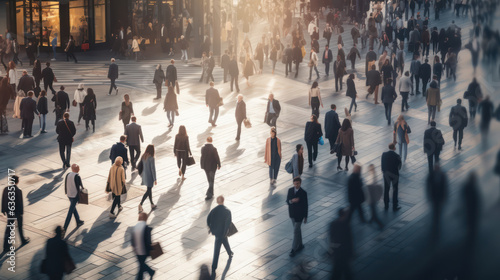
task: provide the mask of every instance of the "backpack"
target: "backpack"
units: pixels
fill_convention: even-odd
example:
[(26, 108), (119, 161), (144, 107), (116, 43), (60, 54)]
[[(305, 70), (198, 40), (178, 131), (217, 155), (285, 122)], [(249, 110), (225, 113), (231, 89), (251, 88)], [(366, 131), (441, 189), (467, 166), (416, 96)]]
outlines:
[(293, 167), (292, 162), (293, 158), (288, 161), (290, 162), (287, 162), (285, 166), (285, 171), (286, 169), (287, 173), (292, 174), (293, 172)]

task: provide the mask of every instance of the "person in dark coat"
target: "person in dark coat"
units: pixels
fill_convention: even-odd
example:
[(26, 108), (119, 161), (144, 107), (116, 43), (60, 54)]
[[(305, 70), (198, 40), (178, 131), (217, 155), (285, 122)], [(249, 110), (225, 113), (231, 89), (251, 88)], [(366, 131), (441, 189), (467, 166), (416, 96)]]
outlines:
[(467, 91), (464, 94), (464, 99), (467, 99), (469, 102), (469, 110), (470, 118), (471, 120), (475, 119), (476, 112), (478, 104), (481, 100), (483, 96), (482, 93), (481, 88), (479, 84), (476, 79), (477, 78), (473, 78), (472, 82), (468, 85)]
[(17, 91), (22, 90), (26, 93), (35, 89), (35, 83), (33, 78), (29, 76), (26, 70), (24, 70), (23, 73), (22, 77), (19, 80)]
[(229, 70), (230, 57), (229, 56), (229, 50), (225, 50), (225, 51), (221, 58), (221, 62), (220, 65), (222, 69), (223, 67), (223, 74), (224, 72), (223, 78), (225, 84), (227, 81), (227, 77)]
[(173, 59), (170, 60), (171, 64), (167, 67), (166, 71), (165, 76), (167, 83), (167, 87), (169, 86), (176, 87), (177, 77), (177, 70), (174, 64), (175, 64), (175, 60)]
[(366, 100), (370, 94), (374, 94), (374, 104), (379, 104), (378, 99), (379, 86), (382, 82), (381, 80), (381, 76), (380, 72), (376, 70), (376, 66), (373, 63), (372, 68), (367, 74), (367, 83), (370, 87), (366, 96)]
[(121, 109), (119, 115), (122, 121), (124, 126), (124, 131), (126, 128), (126, 127), (130, 122), (131, 118), (134, 114), (133, 105), (131, 101), (130, 100), (130, 96), (127, 94), (126, 94), (123, 96), (124, 100), (121, 105)]
[(200, 164), (202, 169), (205, 171), (209, 185), (209, 187), (207, 191), (205, 200), (210, 200), (214, 195), (214, 185), (215, 175), (216, 171), (220, 169), (221, 165), (220, 159), (217, 150), (212, 143), (212, 137), (207, 137), (207, 143), (202, 147), (201, 152)]
[(63, 238), (63, 230), (61, 226), (57, 226), (55, 230), (55, 236), (47, 240), (45, 251), (45, 265), (44, 269), (51, 280), (62, 279), (65, 272), (65, 267), (63, 264), (68, 261), (73, 262), (69, 253), (68, 246), (66, 242)]
[(217, 268), (221, 245), (223, 245), (230, 259), (234, 254), (229, 245), (227, 236), (229, 231), (230, 226), (232, 222), (232, 217), (231, 212), (224, 204), (224, 197), (222, 196), (217, 197), (217, 202), (218, 206), (211, 210), (207, 218), (207, 224), (209, 228), (210, 233), (215, 236), (214, 253), (213, 261), (212, 266), (212, 279), (215, 279), (216, 271)]
[(182, 180), (186, 179), (184, 177), (186, 170), (188, 157), (192, 155), (190, 148), (189, 139), (185, 126), (181, 125), (179, 128), (178, 133), (175, 137), (174, 146), (173, 148), (174, 154), (177, 160), (177, 165), (179, 169), (179, 177), (180, 175)]
[(439, 156), (443, 146), (445, 143), (444, 139), (440, 130), (436, 128), (436, 124), (435, 120), (430, 122), (431, 128), (424, 131), (424, 141), (423, 143), (424, 153), (427, 154), (429, 168), (429, 172), (433, 172), (434, 168), (434, 162), (439, 163)]
[(325, 114), (325, 128), (324, 126), (325, 134), (325, 138), (329, 139), (330, 147), (330, 154), (334, 153), (334, 148), (335, 142), (337, 138), (339, 129), (341, 128), (341, 126), (338, 115), (336, 111), (336, 106), (335, 104), (331, 104), (331, 110)]
[(421, 64), (418, 71), (418, 76), (421, 80), (422, 78), (422, 93), (426, 95), (426, 91), (427, 85), (431, 77), (431, 67), (428, 63), (428, 59), (426, 57), (424, 64)]
[(337, 59), (334, 63), (333, 68), (335, 79), (335, 88), (337, 93), (339, 89), (339, 84), (340, 86), (340, 90), (342, 90), (343, 77), (346, 73), (346, 67), (345, 62), (340, 55), (337, 55)]
[(351, 264), (353, 256), (353, 239), (350, 224), (350, 211), (341, 207), (338, 212), (338, 218), (331, 223), (329, 228), (330, 242), (330, 247), (333, 252), (333, 266), (332, 279), (342, 279), (342, 276), (345, 276), (345, 279), (352, 279)]
[(287, 77), (289, 72), (291, 73), (292, 71), (292, 63), (294, 60), (294, 52), (292, 48), (291, 48), (289, 44), (287, 44), (287, 46), (284, 50), (284, 59), (283, 59), (285, 62), (285, 77)]
[[(76, 133), (76, 129), (74, 123), (69, 120), (69, 112), (64, 112), (63, 119), (58, 122), (56, 128), (56, 132), (58, 135), (57, 139), (59, 143), (59, 150), (61, 159), (63, 163), (63, 169), (66, 167), (70, 167), (71, 145), (72, 147), (73, 138)], [(64, 154), (66, 149), (66, 155)]]
[(480, 128), (483, 135), (487, 135), (489, 131), (490, 123), (494, 113), (494, 106), (490, 99), (488, 95), (484, 98), (484, 100), (479, 103), (478, 107), (478, 111), (481, 115)]
[[(368, 75), (368, 72), (373, 69), (369, 68), (369, 66), (377, 60), (377, 55), (375, 51), (374, 53), (373, 47), (370, 47), (370, 49), (368, 53), (366, 55), (366, 62), (365, 71), (365, 75)], [(366, 86), (370, 85), (369, 84), (368, 80), (367, 78)]]
[(164, 100), (164, 111), (166, 111), (168, 122), (169, 120), (169, 128), (174, 126), (175, 116), (178, 112), (177, 94), (176, 93), (173, 86), (168, 86), (168, 90), (166, 96)]
[(207, 60), (208, 63), (206, 75), (206, 83), (209, 83), (209, 80), (214, 81), (213, 72), (213, 71), (215, 67), (215, 60), (212, 52), (208, 52), (209, 56)]
[[(10, 220), (7, 225), (4, 236), (3, 251), (4, 254), (12, 250), (13, 246), (9, 246), (9, 236), (11, 236), (11, 231), (14, 231), (14, 227), (17, 222), (17, 226), (22, 245), (24, 245), (30, 242), (30, 238), (24, 236), (23, 227), (23, 217), (24, 211), (22, 190), (17, 186), (19, 182), (19, 177), (15, 175), (9, 177), (9, 185), (5, 187), (3, 192), (2, 199), (2, 213)], [(11, 210), (12, 204), (11, 202), (14, 202), (14, 210)], [(12, 197), (12, 193), (14, 193), (14, 200), (9, 199)]]
[(209, 109), (209, 113), (210, 113), (208, 122), (212, 124), (213, 127), (217, 126), (216, 123), (219, 113), (219, 106), (221, 99), (220, 95), (218, 90), (214, 88), (214, 83), (212, 80), (210, 83), (210, 88), (206, 90), (205, 101), (206, 105)]
[(131, 244), (137, 257), (139, 264), (139, 271), (136, 279), (143, 279), (144, 272), (148, 272), (148, 273), (152, 279), (155, 271), (145, 263), (146, 259), (150, 254), (152, 247), (152, 239), (151, 235), (152, 229), (151, 227), (147, 225), (148, 214), (143, 212), (139, 214), (139, 222), (133, 227), (132, 232)]
[(52, 94), (55, 94), (56, 92), (53, 88), (53, 83), (55, 80), (55, 76), (53, 72), (52, 68), (50, 68), (51, 63), (50, 62), (46, 62), (46, 66), (41, 73), (41, 77), (43, 78), (44, 86), (44, 90), (47, 91), (49, 87), (50, 88), (52, 92)]
[(265, 123), (272, 127), (276, 127), (277, 117), (278, 119), (281, 109), (281, 108), (280, 104), (278, 100), (274, 99), (274, 94), (270, 93), (268, 98), (267, 107), (266, 105)]
[(308, 203), (307, 192), (301, 188), (301, 178), (298, 177), (293, 179), (294, 187), (290, 188), (288, 191), (286, 202), (288, 206), (289, 217), (291, 218), (292, 223), (294, 230), (294, 234), (292, 246), (292, 249), (289, 255), (293, 258), (297, 252), (301, 251), (304, 247), (302, 241), (301, 226), (302, 222), (307, 223), (308, 211)]
[(47, 133), (46, 129), (45, 131), (46, 125), (46, 116), (48, 113), (48, 103), (45, 90), (42, 90), (39, 97), (37, 105), (37, 111), (39, 112), (40, 120), (40, 129), (41, 129), (40, 133)]
[(164, 82), (166, 78), (164, 73), (161, 67), (161, 64), (158, 64), (155, 71), (154, 76), (153, 83), (155, 84), (157, 92), (157, 96), (156, 96), (155, 100), (160, 99), (161, 99), (163, 82)]
[(313, 165), (313, 161), (317, 161), (316, 160), (318, 153), (318, 143), (319, 139), (323, 136), (321, 125), (318, 121), (316, 115), (311, 115), (311, 120), (306, 123), (304, 137), (306, 144), (308, 152), (308, 159), (310, 169)]
[(110, 79), (111, 83), (108, 95), (111, 95), (112, 89), (114, 88), (116, 92), (115, 91), (116, 96), (118, 93), (118, 89), (115, 83), (115, 80), (118, 79), (119, 75), (119, 69), (117, 64), (115, 64), (115, 59), (113, 58), (111, 58), (111, 64), (109, 65), (108, 74), (108, 79)]
[(89, 122), (91, 122), (93, 127), (93, 132), (95, 132), (96, 109), (97, 106), (96, 97), (92, 88), (88, 88), (87, 90), (87, 94), (84, 99), (83, 104), (83, 119), (85, 120), (86, 128), (87, 132), (89, 129)]
[(299, 70), (299, 66), (302, 61), (303, 57), (302, 58), (302, 53), (301, 49), (298, 45), (294, 45), (292, 52), (292, 55), (293, 61), (295, 64), (295, 78), (297, 78)]
[(346, 92), (346, 96), (350, 97), (352, 101), (351, 102), (349, 110), (349, 114), (350, 114), (353, 106), (355, 107), (355, 111), (356, 113), (357, 106), (356, 101), (357, 93), (354, 82), (355, 75), (351, 73), (350, 75), (349, 73), (349, 77), (346, 82), (347, 88)]
[(35, 60), (34, 66), (33, 68), (32, 75), (35, 80), (35, 85), (36, 87), (40, 87), (40, 82), (42, 78), (42, 73), (41, 64), (40, 60)]
[(28, 96), (22, 99), (20, 106), (21, 116), (24, 130), (22, 135), (26, 138), (32, 137), (32, 129), (33, 121), (35, 114), (39, 116), (40, 116), (39, 111), (38, 113), (36, 101), (33, 100), (33, 96), (34, 92), (32, 91), (28, 91)]
[[(468, 126), (468, 117), (466, 108), (461, 105), (463, 100), (457, 98), (457, 105), (452, 107), (450, 111), (449, 120), (449, 125), (453, 128), (453, 132), (454, 146), (456, 148), (458, 140), (458, 150), (462, 150), (461, 146), (463, 137), (463, 132), (464, 128)], [(458, 139), (456, 138), (458, 134)]]
[(392, 183), (393, 191), (393, 211), (396, 211), (400, 209), (398, 198), (399, 171), (401, 168), (401, 157), (395, 152), (396, 148), (394, 143), (389, 143), (389, 151), (383, 153), (381, 159), (381, 165), (384, 181), (384, 198), (385, 210), (388, 210), (390, 201), (389, 196), (389, 192)]
[(115, 161), (118, 156), (122, 157), (123, 160), (122, 165), (125, 171), (127, 169), (126, 168), (129, 163), (128, 155), (126, 146), (125, 145), (127, 138), (127, 136), (123, 135), (121, 136), (120, 137), (120, 141), (113, 145), (110, 151), (109, 159), (111, 160), (111, 164), (112, 166), (115, 162)]
[(330, 70), (329, 66), (333, 59), (332, 51), (329, 49), (329, 45), (326, 45), (323, 54), (322, 59), (322, 63), (325, 64), (325, 70), (326, 76), (329, 76), (329, 70)]
[(233, 92), (233, 83), (235, 86), (238, 94), (240, 92), (238, 82), (239, 71), (238, 64), (237, 60), (235, 55), (232, 55), (231, 61), (229, 63), (228, 69), (231, 80), (230, 85), (231, 92)]
[(388, 83), (384, 86), (382, 90), (382, 94), (381, 98), (383, 103), (384, 103), (386, 119), (387, 119), (388, 125), (391, 125), (391, 120), (392, 106), (396, 98), (397, 98), (397, 94), (394, 88), (391, 83), (392, 83), (392, 79), (388, 79)]
[(68, 62), (69, 60), (70, 57), (74, 59), (75, 63), (77, 63), (77, 60), (74, 54), (75, 45), (75, 41), (72, 35), (70, 35), (70, 37), (67, 43), (67, 45), (64, 51), (66, 52), (66, 58)]
[(432, 224), (432, 228), (433, 236), (436, 240), (439, 234), (439, 225), (442, 209), (447, 195), (448, 183), (448, 179), (445, 172), (443, 172), (438, 163), (434, 167), (434, 172), (429, 173), (426, 182), (428, 199), (432, 206), (433, 215)]
[(60, 89), (52, 99), (55, 103), (55, 107), (54, 111), (56, 116), (55, 125), (57, 125), (58, 121), (62, 119), (64, 111), (65, 112), (69, 112), (70, 104), (69, 98), (68, 94), (64, 91), (66, 87), (62, 86), (61, 85)]
[(239, 94), (237, 98), (237, 102), (235, 112), (235, 116), (238, 127), (237, 130), (237, 135), (235, 139), (237, 141), (241, 140), (240, 139), (242, 122), (247, 118), (246, 113), (246, 104), (243, 100), (243, 95)]
[(347, 59), (351, 61), (351, 69), (354, 70), (355, 70), (356, 55), (361, 60), (359, 50), (357, 48), (355, 43), (347, 56)]
[(349, 176), (348, 181), (348, 199), (350, 206), (349, 205), (350, 211), (350, 218), (352, 215), (356, 210), (359, 212), (360, 219), (362, 223), (365, 223), (365, 218), (363, 213), (362, 204), (365, 200), (363, 189), (363, 183), (361, 177), (361, 165), (355, 164), (353, 169), (353, 173)]

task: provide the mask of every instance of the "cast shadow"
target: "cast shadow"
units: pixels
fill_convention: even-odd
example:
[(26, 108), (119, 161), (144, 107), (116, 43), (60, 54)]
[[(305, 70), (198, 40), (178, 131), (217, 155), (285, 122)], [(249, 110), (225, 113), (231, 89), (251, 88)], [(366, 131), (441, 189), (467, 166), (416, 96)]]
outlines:
[(159, 207), (154, 211), (155, 215), (150, 222), (151, 226), (161, 225), (162, 222), (168, 217), (172, 210), (175, 204), (179, 201), (181, 196), (180, 192), (183, 181), (179, 178), (173, 186), (165, 193), (161, 194), (156, 204)]
[(170, 127), (167, 131), (160, 135), (156, 136), (152, 139), (152, 144), (156, 146), (158, 146), (165, 143), (170, 139), (172, 138), (167, 135), (172, 131), (172, 127)]
[(61, 179), (57, 177), (54, 177), (54, 178), (51, 182), (43, 184), (40, 188), (31, 191), (27, 194), (27, 198), (30, 205), (34, 204), (48, 196), (61, 186), (62, 185), (57, 183), (61, 183)]
[(156, 104), (150, 107), (146, 107), (142, 112), (142, 116), (148, 116), (154, 113), (159, 105), (161, 103), (156, 103)]
[(226, 152), (226, 156), (224, 160), (225, 161), (235, 160), (242, 155), (245, 151), (245, 149), (237, 149), (239, 148), (240, 142), (238, 141), (233, 144), (227, 147)]
[(209, 126), (205, 131), (197, 135), (197, 142), (198, 140), (197, 146), (198, 148), (202, 146), (206, 143), (207, 136), (208, 137), (214, 135), (212, 134), (215, 134), (210, 131), (214, 128), (211, 126)]
[[(190, 261), (192, 254), (202, 247), (208, 238), (209, 236), (208, 230), (206, 224), (206, 220), (209, 213), (211, 209), (211, 205), (214, 199), (209, 199), (211, 200), (206, 200), (200, 213), (197, 219), (191, 224), (190, 228), (183, 233), (181, 239), (184, 250), (186, 255), (186, 259)], [(195, 250), (191, 252), (191, 250)]]
[(99, 154), (98, 159), (98, 163), (102, 163), (103, 162), (111, 160), (109, 158), (109, 157), (111, 149), (111, 147), (109, 148), (104, 150)]
[(227, 273), (229, 270), (232, 260), (232, 258), (229, 258), (227, 262), (226, 266), (221, 276), (221, 280), (224, 280), (227, 274)]

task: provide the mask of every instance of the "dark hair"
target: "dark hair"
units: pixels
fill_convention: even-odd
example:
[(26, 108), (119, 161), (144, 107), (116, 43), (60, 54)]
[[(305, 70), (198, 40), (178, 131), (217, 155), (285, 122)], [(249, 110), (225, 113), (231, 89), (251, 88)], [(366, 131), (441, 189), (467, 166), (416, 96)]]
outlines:
[(13, 175), (12, 177), (11, 175), (11, 180), (15, 183), (13, 184), (17, 184), (19, 181), (19, 177), (17, 175)]
[(55, 230), (56, 236), (56, 237), (60, 237), (58, 238), (62, 239), (62, 232), (63, 230), (61, 226), (57, 226)]
[(316, 115), (314, 114), (312, 114), (313, 121), (314, 123), (318, 123), (318, 119)]
[(461, 104), (462, 102), (463, 101), (459, 98), (458, 100), (457, 98), (457, 104)]
[(50, 66), (52, 64), (50, 62), (46, 62), (46, 66)]
[(347, 129), (352, 128), (351, 123), (346, 117), (343, 121), (341, 128), (342, 131), (347, 131)]
[(409, 76), (409, 71), (407, 71), (403, 74), (406, 76)]
[(336, 109), (336, 105), (335, 104), (331, 104), (331, 109)]
[(296, 152), (297, 152), (304, 146), (301, 144), (297, 144), (296, 147)]
[(134, 116), (130, 118), (132, 119), (131, 120), (134, 122), (138, 119)]
[(187, 133), (186, 129), (184, 125), (180, 125), (182, 126), (179, 126), (178, 135), (185, 136), (187, 137)]
[(41, 97), (46, 96), (46, 91), (45, 90), (41, 90), (40, 95)]
[(388, 146), (389, 149), (391, 150), (395, 150), (395, 144), (394, 143), (390, 143)]
[(87, 95), (91, 97), (95, 97), (95, 94), (92, 88), (88, 88), (87, 91)]
[(354, 79), (355, 76), (352, 72), (349, 76), (349, 79)]
[(124, 141), (128, 138), (127, 137), (126, 135), (122, 135), (121, 137), (120, 135), (120, 142)]
[(65, 88), (62, 84), (60, 87), (60, 91), (61, 89), (63, 91)]
[(436, 126), (436, 122), (435, 121), (431, 121), (430, 123), (431, 127), (435, 127)]
[(297, 182), (301, 182), (302, 181), (300, 177), (296, 177), (298, 178), (294, 178), (293, 181), (294, 182), (299, 181)]
[(319, 87), (318, 86), (318, 82), (316, 81), (314, 81), (312, 85), (311, 89)]
[(149, 157), (154, 157), (155, 151), (154, 145), (153, 144), (149, 144), (146, 149), (142, 156), (143, 161), (144, 160), (148, 158)]

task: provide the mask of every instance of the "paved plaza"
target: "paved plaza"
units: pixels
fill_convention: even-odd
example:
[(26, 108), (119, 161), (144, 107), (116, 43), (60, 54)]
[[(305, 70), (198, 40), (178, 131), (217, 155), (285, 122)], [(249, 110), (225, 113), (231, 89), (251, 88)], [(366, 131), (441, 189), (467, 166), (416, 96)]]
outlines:
[[(123, 127), (118, 115), (124, 94), (130, 94), (138, 124), (142, 125), (145, 140), (142, 150), (150, 143), (155, 144), (158, 185), (153, 188), (153, 200), (159, 207), (150, 213), (148, 222), (153, 228), (153, 240), (161, 243), (165, 255), (147, 262), (157, 271), (155, 279), (197, 279), (201, 264), (212, 265), (214, 236), (209, 235), (206, 220), (209, 211), (216, 206), (215, 200), (205, 201), (206, 176), (199, 166), (200, 150), (208, 136), (212, 136), (223, 165), (216, 175), (215, 195), (224, 195), (238, 233), (228, 239), (235, 256), (230, 260), (222, 250), (216, 279), (329, 279), (333, 261), (328, 251), (328, 225), (335, 218), (338, 209), (348, 205), (346, 182), (350, 172), (336, 171), (337, 159), (329, 153), (329, 145), (319, 146), (319, 156), (313, 168), (304, 167), (302, 186), (309, 195), (309, 220), (302, 227), (305, 249), (293, 258), (289, 257), (293, 232), (285, 200), (292, 178), (283, 168), (295, 151), (295, 144), (304, 143), (304, 127), (312, 111), (308, 108), (309, 70), (306, 61), (302, 63), (298, 78), (284, 78), (284, 64), (278, 62), (275, 74), (271, 74), (271, 61), (265, 64), (263, 74), (250, 77), (251, 88), (246, 86), (244, 78), (240, 77), (240, 88), (247, 105), (247, 114), (253, 124), (252, 128), (243, 128), (241, 141), (235, 141), (236, 125), (234, 114), (237, 92), (230, 92), (229, 83), (222, 83), (223, 72), (218, 66), (214, 72), (215, 84), (224, 100), (216, 128), (207, 123), (208, 113), (205, 103), (207, 84), (197, 82), (202, 69), (195, 63), (176, 63), (180, 85), (179, 114), (170, 130), (162, 101), (152, 100), (157, 95), (152, 82), (156, 65), (168, 66), (169, 59), (139, 61), (119, 60), (120, 76), (117, 82), (120, 94), (108, 96), (109, 82), (106, 78), (109, 62), (108, 53), (100, 59), (85, 59), (93, 53), (79, 54), (79, 64), (58, 60), (52, 64), (58, 83), (54, 86), (64, 85), (71, 98), (79, 82), (94, 89), (97, 96), (96, 132), (85, 131), (84, 121), (78, 126), (70, 162), (79, 164), (84, 187), (89, 190), (89, 205), (78, 205), (77, 209), (85, 225), (77, 229), (73, 219), (66, 235), (70, 253), (78, 268), (65, 279), (134, 279), (138, 269), (137, 261), (130, 242), (131, 229), (137, 222), (137, 208), (145, 189), (137, 172), (127, 171), (128, 198), (121, 213), (113, 221), (107, 217), (112, 203), (106, 200), (105, 188), (110, 165), (109, 154), (111, 146), (119, 140)], [(384, 212), (382, 202), (377, 209), (385, 226), (381, 231), (373, 224), (361, 224), (356, 214), (352, 219), (355, 253), (353, 267), (355, 279), (420, 279), (417, 273), (432, 271), (440, 264), (445, 272), (441, 279), (451, 279), (459, 261), (465, 233), (465, 216), (461, 192), (464, 179), (472, 170), (478, 174), (481, 197), (481, 222), (475, 250), (467, 265), (473, 268), (475, 279), (499, 279), (498, 262), (500, 247), (498, 218), (500, 213), (499, 198), (499, 180), (492, 171), (500, 145), (500, 124), (494, 120), (487, 138), (479, 132), (479, 117), (465, 129), (463, 151), (453, 150), (452, 130), (447, 123), (450, 109), (463, 94), (472, 78), (470, 51), (464, 50), (460, 53), (456, 82), (443, 78), (441, 85), (443, 104), (436, 117), (437, 127), (442, 130), (446, 142), (440, 161), (450, 180), (449, 196), (444, 210), (441, 237), (436, 244), (430, 241), (431, 217), (425, 189), (428, 166), (423, 150), (423, 133), (427, 127), (427, 106), (422, 95), (410, 96), (410, 111), (403, 113), (411, 129), (408, 158), (401, 171), (399, 194), (401, 210)], [(21, 120), (11, 118), (13, 102), (8, 105), (9, 134), (0, 136), (0, 182), (7, 182), (7, 168), (13, 169), (20, 176), (25, 205), (24, 229), (31, 242), (17, 250), (16, 273), (9, 272), (5, 255), (0, 260), (0, 279), (46, 279), (39, 271), (47, 239), (52, 237), (55, 226), (63, 224), (69, 205), (64, 189), (63, 179), (67, 170), (62, 170), (52, 112), (47, 115), (48, 133), (22, 140)], [(383, 105), (373, 105), (373, 97), (365, 99), (364, 59), (367, 49), (363, 49), (356, 65), (357, 111), (351, 114), (358, 161), (364, 165), (363, 178), (367, 183), (366, 166), (376, 164), (380, 184), (380, 157), (392, 140), (392, 126), (387, 126)], [(276, 187), (270, 189), (267, 166), (264, 162), (265, 139), (269, 136), (269, 126), (263, 122), (269, 92), (281, 102), (282, 112), (277, 122), (278, 137), (282, 140), (282, 163)], [(335, 93), (333, 74), (326, 78), (321, 64), (319, 84), (324, 105), (318, 121), (324, 124), (324, 116), (332, 103), (336, 103), (341, 120), (345, 117), (343, 110), (352, 101), (345, 96), (345, 77), (343, 91)], [(186, 126), (196, 164), (187, 168), (185, 182), (179, 179), (173, 146), (179, 125)], [(483, 89), (498, 107), (500, 82), (480, 63), (476, 76)], [(468, 18), (462, 17), (455, 20), (462, 29), (462, 42), (468, 42), (472, 24)], [(454, 18), (448, 10), (437, 23), (431, 22), (431, 26), (446, 27)], [(343, 35), (346, 52), (352, 47), (349, 24)], [(393, 122), (400, 113), (401, 99), (399, 95), (392, 112)], [(76, 124), (78, 109), (71, 106), (70, 118)], [(251, 37), (256, 43), (261, 34), (254, 32)], [(34, 131), (38, 131), (38, 121), (34, 120)], [(1, 216), (2, 231), (6, 219)], [(320, 39), (321, 50), (326, 39)], [(149, 213), (149, 202), (143, 208)], [(54, 105), (49, 102), (49, 113)], [(406, 66), (411, 59), (407, 54)]]

